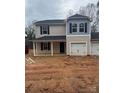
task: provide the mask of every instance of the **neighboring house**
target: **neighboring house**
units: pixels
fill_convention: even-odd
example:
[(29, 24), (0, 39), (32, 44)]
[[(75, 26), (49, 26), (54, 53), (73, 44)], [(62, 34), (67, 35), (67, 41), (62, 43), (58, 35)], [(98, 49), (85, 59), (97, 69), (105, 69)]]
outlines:
[(35, 34), (36, 38), (30, 41), (33, 41), (33, 46), (34, 56), (47, 56), (52, 55), (50, 56), (57, 55), (68, 55), (77, 56), (94, 55), (99, 55), (99, 34), (100, 33), (96, 32), (91, 33), (91, 29), (90, 20), (87, 16), (83, 16), (78, 14), (74, 14), (76, 15), (71, 16), (65, 20), (49, 20), (39, 21), (34, 23)]

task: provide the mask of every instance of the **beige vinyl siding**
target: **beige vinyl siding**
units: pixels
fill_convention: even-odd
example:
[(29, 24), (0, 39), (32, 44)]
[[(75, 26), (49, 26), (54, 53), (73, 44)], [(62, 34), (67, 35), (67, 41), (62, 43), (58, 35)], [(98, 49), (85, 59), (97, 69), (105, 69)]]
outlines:
[(42, 36), (40, 33), (40, 26), (36, 26), (34, 27), (35, 31), (34, 34), (35, 32), (35, 37), (38, 38)]
[[(49, 35), (66, 35), (66, 30), (65, 25), (62, 25), (58, 26), (49, 26)], [(34, 26), (35, 32), (36, 39), (37, 38), (44, 36), (45, 35), (41, 35), (40, 32), (40, 26)]]
[(86, 42), (87, 44), (87, 55), (91, 54), (90, 53), (90, 36), (67, 36), (66, 39), (67, 43), (66, 41), (66, 46), (67, 52), (66, 50), (68, 56), (70, 52), (70, 43), (74, 43), (73, 42), (77, 43), (81, 43)]
[(60, 53), (60, 43), (56, 42), (54, 42), (53, 45), (53, 53)]
[[(53, 53), (57, 54), (60, 53), (60, 42), (54, 42), (53, 45)], [(65, 51), (63, 52), (66, 52), (66, 44), (65, 42), (64, 47)]]
[(66, 35), (66, 30), (65, 25), (61, 26), (50, 26), (49, 30), (50, 28), (50, 35)]

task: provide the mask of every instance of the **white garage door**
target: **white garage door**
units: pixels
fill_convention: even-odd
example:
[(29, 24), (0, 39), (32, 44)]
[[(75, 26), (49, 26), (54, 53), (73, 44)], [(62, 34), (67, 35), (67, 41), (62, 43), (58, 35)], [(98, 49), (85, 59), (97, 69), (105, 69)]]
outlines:
[(79, 56), (82, 55), (86, 55), (87, 54), (86, 51), (86, 43), (71, 43), (71, 55), (75, 55)]
[(91, 43), (91, 54), (94, 55), (99, 55), (99, 44), (97, 43)]

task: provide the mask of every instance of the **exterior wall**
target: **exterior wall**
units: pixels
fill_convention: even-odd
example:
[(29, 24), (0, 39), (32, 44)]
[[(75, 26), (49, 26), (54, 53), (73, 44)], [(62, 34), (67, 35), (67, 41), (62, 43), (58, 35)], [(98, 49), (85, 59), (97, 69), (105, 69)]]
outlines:
[[(91, 41), (91, 55), (99, 55), (99, 48), (99, 41)], [(93, 52), (94, 50), (94, 47), (96, 48), (95, 49), (98, 49), (98, 50), (95, 50), (97, 52)], [(97, 46), (93, 46), (95, 43), (96, 45)]]
[(54, 42), (53, 45), (53, 53), (60, 53), (60, 43), (56, 42)]
[(34, 26), (35, 31), (34, 31), (36, 39), (37, 38), (42, 37), (42, 35), (40, 33), (40, 26)]
[(61, 25), (63, 26), (50, 26), (50, 35), (66, 35), (66, 32), (65, 25)]
[[(91, 26), (89, 25), (91, 25), (89, 21), (85, 20), (71, 20), (67, 22), (66, 23), (66, 42), (67, 40), (66, 45), (66, 50), (67, 48), (66, 52), (68, 56), (70, 52), (70, 43), (73, 42), (78, 42), (76, 43), (81, 42), (86, 42), (87, 44), (87, 55), (90, 55), (90, 50), (91, 46), (90, 48), (91, 44), (90, 42), (92, 41), (90, 41), (91, 37)], [(82, 23), (87, 23), (87, 33), (79, 32), (79, 24)], [(70, 23), (76, 23), (77, 25), (77, 32), (76, 32), (72, 33), (74, 32), (70, 33)]]
[(90, 55), (90, 36), (67, 36), (66, 39), (67, 43), (66, 41), (66, 46), (67, 52), (66, 50), (68, 56), (70, 52), (70, 43), (73, 42), (78, 42), (76, 43), (81, 42), (86, 42), (87, 44), (87, 55)]
[[(66, 34), (69, 35), (83, 35), (90, 34), (90, 22), (86, 20), (71, 20), (67, 22), (66, 25), (66, 32), (67, 30)], [(81, 32), (79, 32), (79, 24), (81, 23), (87, 23), (87, 33)], [(74, 32), (70, 33), (70, 25), (69, 24), (71, 23), (76, 23), (77, 25), (77, 32)]]
[[(59, 35), (66, 35), (66, 30), (65, 25), (58, 25), (56, 26), (52, 25), (54, 26), (49, 26), (49, 34), (47, 35), (56, 35), (54, 36)], [(34, 26), (35, 32), (36, 39), (37, 38), (44, 36), (45, 35), (41, 35), (40, 32), (40, 26)]]

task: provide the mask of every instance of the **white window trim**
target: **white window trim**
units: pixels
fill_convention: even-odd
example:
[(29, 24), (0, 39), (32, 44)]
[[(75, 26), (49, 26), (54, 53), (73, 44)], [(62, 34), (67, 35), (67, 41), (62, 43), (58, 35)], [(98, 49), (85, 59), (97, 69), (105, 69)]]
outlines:
[[(79, 32), (80, 32), (80, 28), (84, 28), (84, 31), (80, 33), (86, 33), (85, 32), (85, 23), (87, 22), (83, 22), (81, 23), (80, 22), (78, 26), (79, 28)], [(80, 24), (81, 24), (83, 23), (84, 27), (80, 27)]]
[[(73, 32), (73, 30), (72, 30), (72, 33), (77, 33), (77, 32), (80, 32), (80, 33), (85, 33), (85, 23), (87, 23), (87, 26), (88, 26), (88, 22), (69, 22), (73, 24), (77, 24), (77, 32)], [(80, 32), (80, 25), (82, 23), (84, 24), (84, 32)], [(87, 28), (87, 31), (88, 31), (88, 28)], [(72, 26), (71, 29), (72, 29)], [(67, 26), (68, 26), (68, 25)], [(88, 32), (87, 33), (88, 33)]]
[[(72, 23), (72, 25), (71, 29), (73, 34), (74, 33), (78, 32), (78, 24), (77, 23)], [(73, 29), (76, 29), (76, 32), (73, 32)], [(75, 24), (76, 24), (76, 27), (73, 26)]]

